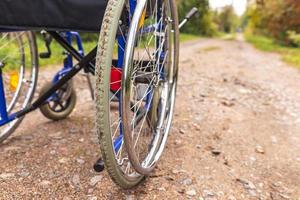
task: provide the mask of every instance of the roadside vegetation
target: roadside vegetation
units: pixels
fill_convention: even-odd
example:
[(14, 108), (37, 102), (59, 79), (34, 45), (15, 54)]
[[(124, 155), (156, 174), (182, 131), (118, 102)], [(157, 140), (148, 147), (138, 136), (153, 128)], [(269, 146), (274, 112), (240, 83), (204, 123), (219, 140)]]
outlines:
[(281, 54), (283, 59), (286, 63), (291, 64), (295, 66), (300, 67), (300, 19), (299, 15), (300, 9), (300, 2), (296, 0), (275, 1), (271, 0), (258, 0), (249, 2), (248, 6), (247, 11), (243, 17), (243, 23), (245, 31), (245, 37), (248, 42), (252, 44), (257, 48), (264, 51), (271, 52), (275, 52)]

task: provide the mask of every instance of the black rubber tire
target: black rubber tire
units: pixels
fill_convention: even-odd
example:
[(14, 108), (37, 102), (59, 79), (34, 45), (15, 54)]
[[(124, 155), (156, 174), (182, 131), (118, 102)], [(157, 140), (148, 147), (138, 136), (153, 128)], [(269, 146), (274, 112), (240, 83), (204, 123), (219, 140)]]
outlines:
[[(57, 112), (52, 109), (51, 108), (49, 104), (50, 103), (47, 103), (41, 106), (40, 109), (41, 113), (47, 118), (54, 121), (57, 121), (65, 119), (72, 113), (75, 107), (77, 100), (76, 92), (74, 88), (72, 86), (70, 93), (70, 95), (68, 99), (69, 102), (67, 108), (65, 109), (61, 112)], [(47, 82), (41, 90), (40, 95), (44, 94), (46, 92), (52, 87), (52, 83), (51, 82)]]

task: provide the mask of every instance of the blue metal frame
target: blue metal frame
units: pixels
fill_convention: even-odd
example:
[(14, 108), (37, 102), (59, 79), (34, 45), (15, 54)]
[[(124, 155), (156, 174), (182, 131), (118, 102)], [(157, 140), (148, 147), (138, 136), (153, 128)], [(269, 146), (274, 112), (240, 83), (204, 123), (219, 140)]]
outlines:
[[(53, 84), (57, 83), (62, 77), (69, 73), (73, 66), (73, 57), (68, 53), (66, 53), (66, 57), (64, 60), (63, 64), (63, 68), (58, 72), (57, 72), (52, 81)], [(67, 42), (71, 45), (74, 39), (76, 43), (78, 52), (79, 53), (83, 56), (85, 55), (82, 41), (79, 33), (77, 32), (73, 32), (69, 31), (69, 32), (60, 33), (63, 34)], [(48, 101), (52, 101), (57, 98), (57, 96), (55, 92), (48, 100)]]
[[(5, 98), (5, 94), (2, 77), (2, 73), (0, 68), (0, 126), (4, 125), (10, 122), (16, 118), (15, 114), (8, 116)], [(73, 65), (73, 57), (69, 53), (66, 57), (64, 64), (63, 69), (58, 72), (53, 79), (52, 82), (55, 83), (68, 73), (72, 69)], [(78, 51), (84, 57), (84, 51), (81, 39), (79, 33), (75, 32), (65, 32), (65, 38), (70, 45), (75, 37), (77, 45)], [(118, 67), (121, 71), (123, 67), (124, 55), (124, 51), (126, 44), (124, 37), (119, 35), (117, 39), (119, 44), (118, 51)], [(119, 151), (123, 143), (123, 132), (121, 128), (119, 137), (115, 139), (114, 144), (114, 148), (116, 153)], [(151, 25), (143, 29), (140, 34), (152, 32), (156, 30), (161, 25), (157, 24)], [(133, 16), (137, 4), (137, 0), (129, 0), (130, 10), (130, 15)], [(119, 105), (122, 105), (121, 99), (120, 92), (116, 95), (119, 100)], [(14, 30), (8, 30), (0, 29), (0, 32), (5, 32), (16, 31)], [(120, 111), (119, 112), (121, 118), (121, 106), (119, 106)], [(147, 109), (152, 105), (148, 104)], [(52, 96), (49, 100), (56, 96)], [(152, 96), (152, 94), (149, 95)], [(122, 123), (121, 126), (122, 128)]]
[(3, 124), (1, 125), (5, 124), (6, 121), (8, 121), (8, 117), (6, 103), (4, 87), (3, 82), (2, 74), (2, 70), (0, 68), (0, 116), (1, 120), (0, 121), (0, 125)]

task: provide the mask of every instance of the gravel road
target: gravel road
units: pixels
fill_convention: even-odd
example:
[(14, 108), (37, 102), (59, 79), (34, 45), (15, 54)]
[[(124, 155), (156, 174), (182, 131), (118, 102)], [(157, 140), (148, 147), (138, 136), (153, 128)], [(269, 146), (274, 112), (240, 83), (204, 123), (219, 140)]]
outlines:
[[(91, 169), (99, 154), (99, 148), (93, 128), (93, 107), (86, 84), (84, 84), (83, 77), (77, 77), (75, 82), (79, 99), (75, 112), (68, 119), (58, 122), (48, 121), (37, 111), (27, 116), (23, 124), (10, 139), (0, 146), (0, 199), (91, 199), (192, 199), (207, 200), (222, 199), (226, 200), (253, 199), (269, 199), (278, 200), (285, 199), (300, 200), (300, 74), (298, 70), (283, 63), (278, 55), (270, 53), (263, 53), (241, 40), (231, 41), (212, 39), (202, 39), (181, 44), (180, 81), (174, 122), (167, 148), (161, 161), (152, 176), (142, 185), (133, 191), (123, 191), (114, 185), (106, 172), (96, 173)], [(46, 69), (41, 72), (41, 80), (47, 79), (54, 70)]]

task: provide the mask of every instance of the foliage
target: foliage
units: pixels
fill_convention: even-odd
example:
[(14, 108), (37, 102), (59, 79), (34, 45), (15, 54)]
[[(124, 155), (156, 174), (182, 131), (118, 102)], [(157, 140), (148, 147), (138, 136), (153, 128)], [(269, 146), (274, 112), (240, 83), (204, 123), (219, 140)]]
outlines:
[(294, 46), (300, 46), (300, 34), (297, 34), (296, 31), (287, 31), (288, 38)]
[(258, 49), (268, 52), (276, 52), (282, 55), (282, 60), (289, 64), (291, 64), (297, 67), (300, 67), (300, 49), (298, 48), (293, 47), (289, 47), (279, 44), (270, 38), (268, 37), (250, 34), (251, 33), (246, 33), (245, 36), (246, 40), (251, 43)]
[(196, 7), (198, 8), (199, 12), (196, 16), (192, 19), (182, 28), (181, 32), (186, 33), (188, 33), (198, 35), (211, 36), (215, 35), (217, 31), (216, 28), (217, 28), (212, 22), (212, 13), (209, 9), (209, 4), (208, 0), (177, 0), (177, 2), (179, 13), (179, 19), (184, 19), (184, 18), (186, 14), (191, 8)]
[(228, 5), (228, 6), (223, 7), (220, 12), (216, 11), (215, 13), (214, 11), (214, 21), (219, 27), (219, 31), (227, 33), (231, 33), (236, 31), (236, 30), (239, 25), (239, 19), (237, 15), (235, 13), (234, 9), (232, 5)]
[(270, 36), (274, 38), (278, 41), (286, 45), (295, 45), (293, 39), (289, 33), (295, 32), (295, 34), (300, 33), (300, 0), (261, 0), (249, 5), (248, 9), (247, 14), (249, 21), (248, 25), (254, 33), (259, 33), (265, 35)]

